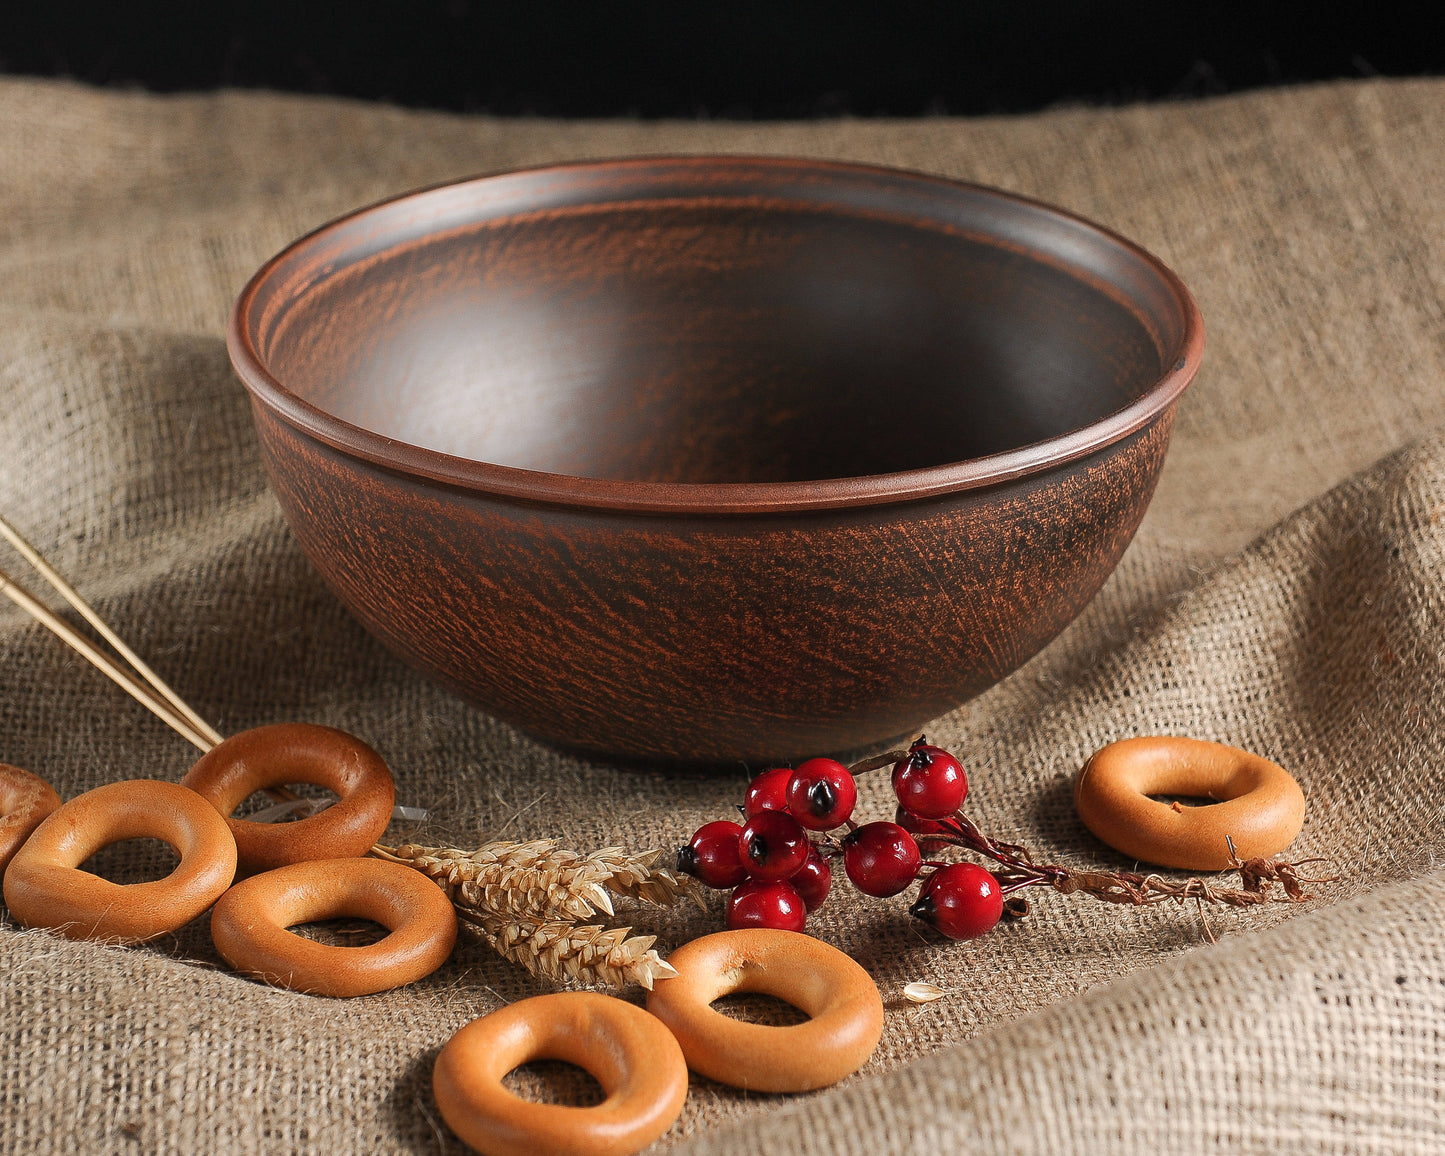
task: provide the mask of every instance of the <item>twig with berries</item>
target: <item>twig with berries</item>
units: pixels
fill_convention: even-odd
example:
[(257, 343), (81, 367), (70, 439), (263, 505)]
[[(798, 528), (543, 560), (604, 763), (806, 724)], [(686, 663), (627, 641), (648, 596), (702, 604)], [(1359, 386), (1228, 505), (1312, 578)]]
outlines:
[[(1275, 900), (1270, 887), (1280, 885), (1285, 903), (1308, 900), (1304, 885), (1331, 882), (1337, 877), (1309, 878), (1299, 872), (1314, 859), (1294, 863), (1258, 858), (1239, 861), (1230, 840), (1230, 854), (1242, 886), (1232, 889), (1198, 877), (1176, 882), (1155, 874), (1083, 870), (1036, 862), (1025, 847), (990, 838), (961, 809), (969, 787), (963, 767), (951, 753), (920, 738), (905, 751), (888, 752), (848, 767), (828, 758), (809, 759), (795, 769), (770, 768), (751, 781), (742, 808), (744, 823), (721, 821), (704, 824), (678, 852), (677, 868), (713, 888), (732, 889), (727, 908), (727, 927), (763, 926), (802, 931), (808, 914), (822, 905), (831, 889), (831, 861), (841, 856), (847, 877), (860, 892), (877, 897), (896, 896), (922, 877), (923, 885), (909, 912), (953, 939), (975, 938), (993, 928), (1005, 914), (1020, 917), (1029, 910), (1019, 891), (1039, 886), (1067, 895), (1084, 894), (1109, 903), (1144, 906), (1172, 900), (1243, 907)], [(894, 820), (857, 824), (852, 817), (857, 797), (856, 776), (890, 766), (897, 805)], [(950, 847), (971, 851), (997, 864), (991, 871), (973, 862), (924, 859)], [(848, 829), (840, 839), (828, 833)]]

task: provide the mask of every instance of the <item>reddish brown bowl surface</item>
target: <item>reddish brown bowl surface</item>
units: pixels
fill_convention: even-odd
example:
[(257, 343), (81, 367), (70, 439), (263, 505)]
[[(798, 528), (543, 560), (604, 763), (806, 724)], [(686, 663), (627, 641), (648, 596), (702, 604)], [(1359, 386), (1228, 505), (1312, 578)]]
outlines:
[(782, 760), (856, 748), (909, 732), (1016, 670), (1076, 616), (1114, 568), (1144, 513), (1165, 454), (1177, 400), (1198, 367), (1204, 337), (1196, 306), (1177, 276), (1134, 244), (1069, 214), (996, 191), (896, 170), (796, 160), (695, 157), (576, 164), (488, 177), (412, 194), (344, 217), (297, 242), (262, 268), (237, 301), (228, 338), (232, 360), (248, 388), (271, 481), (302, 547), (341, 599), (390, 649), (458, 694), (545, 740), (607, 756), (675, 761)]

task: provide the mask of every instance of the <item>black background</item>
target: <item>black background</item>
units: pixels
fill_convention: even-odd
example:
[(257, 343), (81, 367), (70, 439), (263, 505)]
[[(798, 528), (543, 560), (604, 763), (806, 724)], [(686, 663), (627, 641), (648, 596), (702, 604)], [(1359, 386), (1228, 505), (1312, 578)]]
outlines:
[(854, 5), (803, 0), (738, 0), (734, 3), (444, 0), (321, 2), (301, 0), (189, 0), (173, 3), (0, 1), (0, 70), (165, 91), (241, 86), (381, 99), (409, 106), (541, 115), (757, 118), (1028, 111), (1063, 101), (1113, 102), (1208, 95), (1267, 85), (1354, 76), (1445, 73), (1445, 38), (1435, 32), (1427, 4), (1332, 7), (1327, 4), (1169, 0), (998, 0)]

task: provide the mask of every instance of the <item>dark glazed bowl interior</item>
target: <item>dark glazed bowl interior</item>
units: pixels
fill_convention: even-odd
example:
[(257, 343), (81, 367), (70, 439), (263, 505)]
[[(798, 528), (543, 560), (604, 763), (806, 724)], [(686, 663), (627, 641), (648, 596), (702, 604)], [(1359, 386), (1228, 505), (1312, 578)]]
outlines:
[[(316, 514), (285, 475), (296, 465), (280, 443), (299, 438), (361, 469), (439, 483), (476, 495), (490, 516), (528, 506), (707, 519), (877, 507), (875, 522), (890, 524), (896, 504), (946, 500), (1087, 461), (1163, 422), (1197, 367), (1203, 335), (1190, 294), (1160, 262), (1117, 236), (1056, 210), (998, 192), (915, 174), (828, 163), (741, 158), (682, 158), (594, 163), (512, 173), (430, 190), (364, 210), (307, 236), (268, 264), (244, 291), (232, 320), (231, 355), (253, 398), (273, 479), (303, 544), (333, 585), (375, 630), (371, 603), (326, 557), (337, 545), (298, 525)], [(419, 666), (488, 707), (564, 743), (612, 753), (667, 756), (677, 750), (622, 749), (616, 737), (551, 732), (379, 628), (378, 632)], [(503, 602), (476, 610), (475, 632), (499, 632)], [(717, 745), (682, 757), (732, 757), (742, 748)], [(767, 601), (766, 579), (737, 595)], [(890, 598), (887, 576), (878, 576), (878, 598)], [(749, 755), (788, 753), (757, 746)], [(870, 741), (851, 731), (840, 742)]]

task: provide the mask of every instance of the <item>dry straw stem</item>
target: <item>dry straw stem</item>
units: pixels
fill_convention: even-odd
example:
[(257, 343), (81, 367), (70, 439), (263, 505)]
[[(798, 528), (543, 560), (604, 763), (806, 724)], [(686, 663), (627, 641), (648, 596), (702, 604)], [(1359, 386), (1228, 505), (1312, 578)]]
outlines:
[[(188, 726), (204, 742), (199, 742), (189, 734), (185, 736), (204, 749), (222, 742), (222, 736), (203, 719), (102, 620), (96, 611), (9, 521), (0, 515), (0, 534), (122, 657), (164, 703), (182, 716)], [(13, 580), (0, 573), (7, 586), (13, 586)], [(41, 617), (41, 621), (55, 631), (55, 625)], [(33, 608), (16, 599), (26, 609), (34, 615)], [(6, 593), (15, 597), (7, 588)]]
[(109, 677), (119, 686), (183, 737), (202, 750), (209, 750), (213, 743), (177, 713), (169, 699), (164, 700), (110, 657), (56, 615), (2, 569), (0, 569), (0, 591)]
[[(4, 517), (0, 515), (0, 535), (125, 659), (123, 663), (104, 651), (74, 629), (0, 568), (0, 591), (188, 741), (204, 752), (223, 742), (222, 735), (203, 719), (103, 621), (93, 608)], [(292, 801), (298, 797), (284, 786), (265, 787), (266, 793), (279, 800)]]

